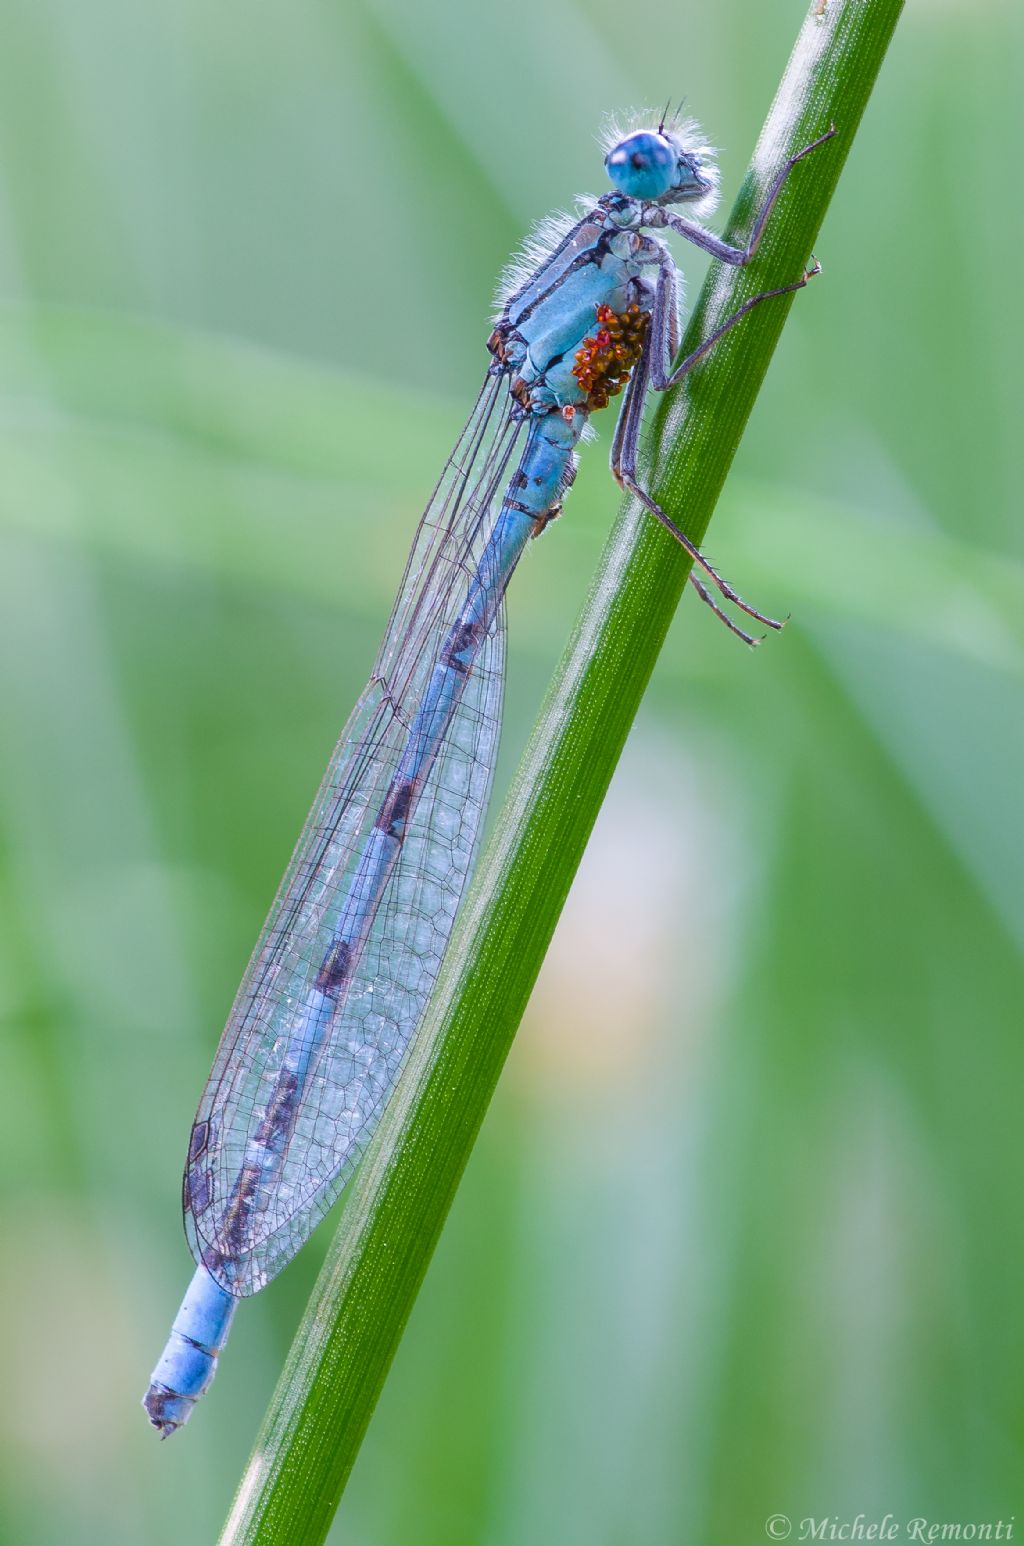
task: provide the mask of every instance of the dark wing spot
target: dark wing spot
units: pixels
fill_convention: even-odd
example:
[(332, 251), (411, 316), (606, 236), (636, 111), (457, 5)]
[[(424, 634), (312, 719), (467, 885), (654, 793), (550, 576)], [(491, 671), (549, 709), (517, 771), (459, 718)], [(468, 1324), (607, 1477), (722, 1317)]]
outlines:
[(194, 1165), (208, 1147), (210, 1135), (210, 1124), (208, 1120), (203, 1120), (195, 1123), (192, 1130), (188, 1155), (188, 1166)]

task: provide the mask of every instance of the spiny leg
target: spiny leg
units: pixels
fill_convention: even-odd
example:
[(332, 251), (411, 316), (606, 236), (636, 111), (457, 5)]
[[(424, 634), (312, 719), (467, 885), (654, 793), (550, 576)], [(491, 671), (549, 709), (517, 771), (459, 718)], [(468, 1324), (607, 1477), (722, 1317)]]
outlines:
[(628, 446), (632, 448), (632, 463), (635, 470), (636, 451), (650, 379), (650, 362), (649, 343), (645, 341), (640, 357), (626, 386), (625, 393), (617, 418), (610, 453), (610, 470), (621, 486), (625, 487), (621, 473)]
[[(611, 460), (612, 472), (622, 486), (632, 492), (667, 530), (677, 539), (726, 599), (754, 620), (779, 631), (787, 621), (772, 618), (747, 603), (719, 573), (699, 549), (636, 481), (637, 449), (645, 397), (649, 386), (661, 391), (675, 385), (709, 350), (759, 302), (800, 289), (821, 271), (815, 260), (797, 282), (762, 292), (750, 298), (679, 364), (674, 371), (670, 368), (674, 344), (674, 264), (664, 248), (664, 259), (660, 264), (650, 331), (640, 360), (628, 387), (612, 443)], [(740, 637), (751, 646), (761, 642), (736, 625), (713, 599), (706, 587), (692, 571), (689, 577), (702, 600)]]
[(756, 637), (742, 629), (715, 600), (695, 571), (691, 569), (688, 578), (702, 600), (728, 628), (750, 647), (759, 647), (765, 636)]
[[(632, 493), (687, 551), (695, 565), (705, 573), (725, 598), (749, 616), (768, 627), (779, 629), (785, 624), (764, 614), (744, 600), (714, 567), (698, 547), (642, 487), (636, 478), (638, 442), (644, 405), (652, 371), (652, 350), (658, 346), (653, 336), (658, 326), (666, 327), (666, 317), (659, 318), (659, 306), (656, 298), (652, 327), (639, 362), (628, 386), (614, 436), (611, 455), (611, 470), (622, 487)], [(698, 593), (707, 601), (706, 589), (696, 584), (696, 577), (691, 575)]]
[[(663, 391), (674, 385), (733, 327), (760, 302), (801, 289), (821, 271), (815, 259), (796, 282), (760, 292), (746, 301), (673, 369), (672, 364), (678, 345), (674, 289), (675, 269), (669, 253), (660, 243), (651, 243), (660, 250), (658, 278), (651, 326), (643, 353), (627, 389), (613, 439), (611, 461), (613, 474), (676, 538), (722, 594), (739, 609), (772, 629), (781, 629), (786, 621), (773, 619), (753, 608), (726, 582), (695, 545), (636, 481), (637, 449), (645, 396), (650, 386)], [(787, 159), (770, 186), (756, 218), (747, 244), (741, 248), (728, 243), (713, 233), (666, 210), (662, 223), (716, 258), (734, 266), (744, 266), (752, 260), (779, 195), (793, 167), (837, 133), (834, 124), (828, 130)], [(689, 577), (699, 595), (736, 634), (752, 645), (759, 642), (736, 625), (713, 598), (705, 585), (692, 570)]]
[[(655, 390), (662, 391), (675, 386), (714, 346), (726, 334), (756, 306), (765, 300), (785, 295), (802, 289), (821, 272), (821, 264), (812, 257), (811, 263), (797, 281), (760, 292), (749, 298), (675, 367), (671, 369), (672, 348), (670, 338), (666, 338), (666, 348), (653, 358), (651, 371), (651, 383)], [(668, 290), (673, 278), (663, 269), (659, 272), (658, 289), (663, 285), (662, 275), (666, 275), (664, 282)], [(657, 325), (657, 299), (652, 320), (652, 336)]]
[(794, 167), (817, 148), (835, 136), (837, 131), (833, 124), (827, 131), (787, 159), (771, 184), (754, 222), (750, 237), (744, 247), (738, 247), (725, 241), (699, 224), (666, 209), (662, 224), (715, 258), (733, 266), (742, 267), (749, 263), (755, 255), (769, 218), (785, 183)]
[[(637, 447), (650, 376), (651, 360), (649, 347), (646, 346), (629, 383), (617, 422), (611, 450), (611, 470), (621, 486), (633, 493), (686, 550), (695, 564), (707, 574), (722, 593), (749, 615), (769, 626), (780, 628), (783, 624), (767, 617), (748, 605), (717, 572), (703, 553), (640, 486), (635, 479)], [(691, 570), (688, 578), (701, 598), (729, 628), (748, 644), (755, 645), (761, 642), (741, 629), (715, 601), (695, 571)]]

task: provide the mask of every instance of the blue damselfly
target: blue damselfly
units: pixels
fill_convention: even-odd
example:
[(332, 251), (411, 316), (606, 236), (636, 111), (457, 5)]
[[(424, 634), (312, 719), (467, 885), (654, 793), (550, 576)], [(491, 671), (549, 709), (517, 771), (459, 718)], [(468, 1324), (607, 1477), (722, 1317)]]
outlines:
[(648, 116), (607, 136), (605, 164), (613, 188), (574, 216), (543, 221), (504, 275), (483, 387), (423, 516), (370, 682), (345, 728), (239, 990), (192, 1128), (183, 1183), (184, 1225), (197, 1269), (143, 1403), (164, 1436), (182, 1425), (209, 1384), (239, 1299), (261, 1289), (295, 1254), (345, 1186), (395, 1087), (438, 972), (470, 870), (489, 793), (498, 740), (504, 667), (503, 594), (525, 546), (561, 511), (591, 414), (623, 394), (610, 457), (614, 475), (690, 552), (697, 593), (748, 643), (757, 642), (725, 611), (725, 602), (771, 629), (782, 626), (743, 601), (636, 479), (638, 438), (647, 392), (669, 390), (756, 304), (803, 287), (818, 268), (813, 264), (790, 283), (753, 296), (679, 363), (679, 272), (660, 232), (672, 232), (720, 261), (741, 267), (752, 259), (779, 193), (794, 166), (834, 132), (832, 128), (779, 167), (744, 246), (733, 246), (672, 207), (684, 203), (699, 215), (711, 210), (717, 193), (717, 173), (695, 125)]

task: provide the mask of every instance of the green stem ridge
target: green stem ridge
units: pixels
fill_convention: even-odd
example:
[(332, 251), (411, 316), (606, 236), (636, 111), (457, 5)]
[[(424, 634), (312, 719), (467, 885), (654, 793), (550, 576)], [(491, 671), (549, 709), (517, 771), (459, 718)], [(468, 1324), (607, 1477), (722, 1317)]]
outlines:
[[(608, 785), (687, 579), (690, 559), (646, 512), (627, 501), (609, 537), (592, 589), (557, 671), (456, 930), (434, 998), (395, 1096), (353, 1181), (337, 1234), (295, 1339), (221, 1538), (225, 1546), (307, 1546), (324, 1540)], [(685, 353), (754, 292), (796, 279), (805, 266), (899, 15), (903, 0), (827, 0), (813, 0), (730, 219), (727, 236), (740, 239), (774, 171), (787, 156), (834, 123), (839, 133), (797, 168), (778, 201), (755, 261), (746, 271), (712, 267), (686, 332)], [(789, 296), (760, 305), (652, 410), (643, 448), (642, 482), (695, 543), (702, 540), (793, 298)]]

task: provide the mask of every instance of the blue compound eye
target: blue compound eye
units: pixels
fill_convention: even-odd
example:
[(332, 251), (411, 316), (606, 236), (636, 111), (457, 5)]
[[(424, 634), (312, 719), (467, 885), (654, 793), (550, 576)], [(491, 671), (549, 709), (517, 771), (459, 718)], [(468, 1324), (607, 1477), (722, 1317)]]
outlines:
[(674, 148), (664, 136), (653, 132), (641, 131), (629, 136), (611, 149), (604, 160), (609, 178), (618, 190), (627, 196), (643, 200), (653, 200), (663, 197), (675, 183), (677, 168), (677, 155)]

